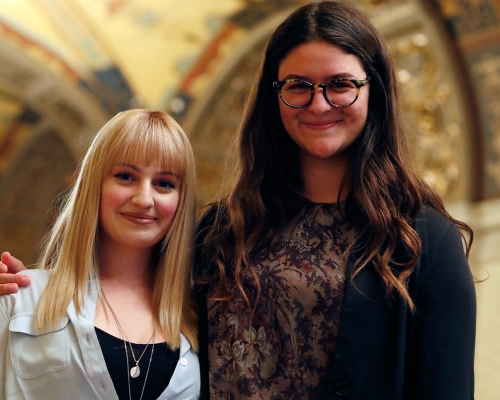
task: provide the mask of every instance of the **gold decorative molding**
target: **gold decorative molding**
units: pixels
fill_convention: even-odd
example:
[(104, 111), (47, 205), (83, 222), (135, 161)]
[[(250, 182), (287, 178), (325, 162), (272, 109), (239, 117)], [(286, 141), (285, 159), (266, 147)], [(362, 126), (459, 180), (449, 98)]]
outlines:
[(485, 54), (473, 64), (472, 70), (477, 86), (477, 92), (485, 95), (479, 99), (481, 106), (482, 118), (486, 123), (484, 128), (487, 133), (486, 143), (489, 145), (484, 150), (486, 157), (485, 166), (487, 177), (487, 184), (491, 192), (500, 192), (500, 50), (496, 55), (493, 51)]
[(460, 111), (452, 102), (453, 90), (452, 84), (442, 77), (439, 61), (436, 56), (436, 49), (432, 46), (427, 34), (423, 33), (421, 28), (391, 41), (391, 47), (398, 66), (397, 72), (402, 91), (402, 98), (403, 108), (410, 126), (411, 142), (418, 163), (421, 167), (424, 179), (438, 191), (444, 197), (450, 196), (456, 188), (459, 180), (461, 167), (459, 160), (459, 155), (455, 150), (463, 132), (457, 122)]

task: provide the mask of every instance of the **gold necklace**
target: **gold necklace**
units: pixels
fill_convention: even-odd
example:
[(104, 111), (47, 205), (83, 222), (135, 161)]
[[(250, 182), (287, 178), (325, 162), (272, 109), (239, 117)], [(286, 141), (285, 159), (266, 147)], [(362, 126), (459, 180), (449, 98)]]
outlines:
[[(155, 332), (156, 328), (154, 328), (153, 333), (146, 346), (138, 359), (135, 358), (135, 355), (130, 341), (126, 335), (114, 311), (108, 301), (106, 296), (104, 292), (101, 287), (101, 292), (106, 304), (111, 312), (120, 333), (124, 342), (124, 346), (126, 355), (127, 373), (128, 386), (129, 396), (129, 400), (131, 400), (131, 394), (130, 377), (137, 378), (140, 374), (139, 362), (145, 353), (149, 344), (153, 341), (151, 353), (142, 390), (141, 395), (139, 400), (142, 400), (143, 394), (145, 389), (146, 383), (148, 377), (154, 350), (154, 340)], [(127, 341), (132, 355), (132, 357), (136, 365), (130, 369), (129, 362), (127, 346)]]

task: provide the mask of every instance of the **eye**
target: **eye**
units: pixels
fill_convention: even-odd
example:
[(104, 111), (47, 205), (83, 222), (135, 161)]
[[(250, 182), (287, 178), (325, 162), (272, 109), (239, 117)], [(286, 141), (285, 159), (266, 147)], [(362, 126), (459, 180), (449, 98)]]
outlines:
[(133, 179), (132, 175), (129, 173), (124, 172), (120, 172), (115, 174), (114, 173), (114, 177), (120, 180), (128, 181)]
[(333, 81), (328, 83), (328, 90), (339, 91), (344, 91), (356, 89), (356, 87), (353, 82), (352, 82), (348, 80), (339, 80), (337, 81)]
[(170, 189), (175, 189), (176, 187), (176, 186), (172, 181), (165, 179), (164, 179), (157, 181), (155, 184), (161, 188)]
[(309, 83), (302, 81), (290, 81), (292, 82), (288, 82), (283, 85), (283, 90), (287, 91), (300, 92), (306, 91), (310, 91), (311, 86)]

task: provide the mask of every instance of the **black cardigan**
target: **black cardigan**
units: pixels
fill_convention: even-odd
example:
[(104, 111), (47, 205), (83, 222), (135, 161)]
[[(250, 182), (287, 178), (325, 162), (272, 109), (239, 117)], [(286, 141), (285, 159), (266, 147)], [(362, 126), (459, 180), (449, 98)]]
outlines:
[[(398, 295), (387, 297), (385, 286), (377, 273), (372, 268), (364, 268), (353, 280), (347, 279), (345, 300), (330, 381), (327, 393), (318, 393), (318, 399), (397, 400), (469, 400), (474, 398), (474, 358), (476, 305), (474, 284), (458, 229), (450, 220), (434, 209), (426, 207), (413, 224), (422, 242), (422, 252), (417, 265), (409, 281), (409, 290), (417, 310), (412, 313)], [(206, 300), (200, 289), (197, 293), (200, 316), (200, 362), (202, 370), (202, 393), (208, 397), (207, 318)], [(195, 269), (198, 273), (211, 264), (210, 260), (202, 260), (198, 257)], [(348, 277), (350, 275), (355, 256), (351, 255), (348, 265)]]

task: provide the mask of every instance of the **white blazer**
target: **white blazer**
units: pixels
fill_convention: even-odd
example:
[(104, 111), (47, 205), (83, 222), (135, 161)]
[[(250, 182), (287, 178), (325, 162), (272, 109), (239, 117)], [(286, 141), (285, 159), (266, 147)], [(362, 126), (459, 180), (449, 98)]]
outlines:
[[(0, 297), (0, 400), (78, 399), (87, 400), (119, 400), (106, 366), (93, 324), (97, 298), (97, 294), (91, 291), (81, 314), (77, 315), (73, 302), (69, 305), (66, 318), (55, 328), (42, 332), (33, 330), (33, 319), (37, 304), (48, 280), (49, 272), (40, 270), (30, 270), (22, 272), (33, 279), (29, 287), (19, 289), (16, 294)], [(198, 358), (186, 338), (182, 335), (179, 361), (168, 386), (158, 400), (189, 400), (198, 398), (200, 389), (200, 371)]]

